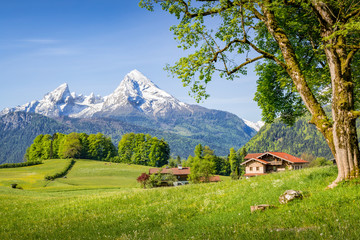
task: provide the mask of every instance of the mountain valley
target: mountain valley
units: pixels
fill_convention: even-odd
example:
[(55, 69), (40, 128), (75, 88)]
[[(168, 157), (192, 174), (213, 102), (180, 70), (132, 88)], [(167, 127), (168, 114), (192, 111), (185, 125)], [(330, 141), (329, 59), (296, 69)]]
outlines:
[(208, 109), (197, 105), (192, 105), (184, 103), (162, 90), (137, 70), (133, 70), (126, 75), (114, 92), (104, 97), (92, 95), (86, 96), (71, 93), (67, 84), (63, 84), (51, 92), (46, 94), (43, 99), (34, 101), (14, 108), (6, 108), (0, 112), (0, 122), (1, 146), (0, 163), (13, 162), (21, 162), (26, 149), (38, 134), (53, 134), (57, 132), (67, 133), (72, 132), (85, 132), (89, 134), (100, 132), (112, 137), (115, 146), (123, 134), (129, 132), (138, 132), (148, 133), (159, 138), (163, 138), (170, 144), (172, 155), (186, 157), (193, 152), (194, 147), (198, 144), (209, 145), (219, 155), (227, 155), (231, 147), (238, 149), (250, 140), (256, 133), (259, 125), (244, 120), (229, 112)]

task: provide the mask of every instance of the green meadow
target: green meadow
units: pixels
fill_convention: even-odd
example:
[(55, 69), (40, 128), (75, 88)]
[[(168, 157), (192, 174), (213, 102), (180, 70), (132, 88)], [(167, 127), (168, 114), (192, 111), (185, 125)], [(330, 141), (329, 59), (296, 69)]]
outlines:
[[(360, 235), (360, 186), (357, 181), (346, 182), (334, 189), (325, 190), (326, 186), (336, 177), (337, 171), (335, 167), (316, 168), (285, 172), (236, 181), (232, 181), (226, 178), (224, 182), (151, 189), (141, 189), (135, 178), (147, 171), (148, 167), (132, 165), (108, 163), (88, 160), (78, 160), (67, 176), (53, 181), (45, 181), (43, 176), (64, 169), (66, 160), (46, 160), (44, 164), (28, 167), (8, 169), (0, 169), (0, 239), (358, 239)], [(279, 205), (278, 198), (287, 189), (302, 190), (305, 198), (285, 205)], [(278, 208), (251, 213), (250, 205), (271, 204)], [(24, 190), (12, 189), (10, 185), (16, 181)]]

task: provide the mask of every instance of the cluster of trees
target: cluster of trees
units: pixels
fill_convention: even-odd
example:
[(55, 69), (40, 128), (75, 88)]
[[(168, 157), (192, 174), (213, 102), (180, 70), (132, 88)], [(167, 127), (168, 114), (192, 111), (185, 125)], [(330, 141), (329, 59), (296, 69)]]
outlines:
[(139, 134), (131, 133), (127, 133), (129, 134), (124, 134), (118, 145), (118, 151), (119, 157), (114, 160), (118, 162), (129, 163), (158, 167), (163, 166), (167, 164), (170, 157), (170, 148), (167, 142), (162, 139), (160, 140), (148, 134), (144, 134), (140, 133)]
[(107, 137), (100, 133), (96, 134), (76, 133), (74, 132), (69, 134), (56, 133), (52, 135), (47, 134), (45, 135), (42, 134), (37, 136), (34, 140), (32, 145), (26, 150), (25, 158), (29, 161), (35, 161), (41, 159), (73, 158), (77, 158), (101, 160), (109, 160), (115, 156), (116, 156), (116, 149), (112, 142), (110, 137)]
[(68, 134), (56, 133), (52, 135), (47, 134), (45, 135), (42, 134), (37, 136), (34, 140), (32, 145), (26, 150), (25, 158), (29, 163), (40, 159), (44, 160), (48, 159), (67, 158), (77, 158), (128, 163), (158, 167), (166, 165), (170, 157), (170, 148), (167, 142), (162, 139), (160, 140), (148, 134), (138, 134), (132, 133), (124, 134), (118, 145), (118, 153), (110, 137), (107, 137), (101, 133), (96, 134), (76, 133), (75, 132)]
[(215, 155), (214, 151), (208, 146), (203, 146), (200, 144), (195, 147), (194, 156), (189, 156), (187, 160), (183, 162), (184, 166), (191, 168), (191, 173), (189, 177), (191, 182), (199, 182), (201, 181), (208, 182), (211, 176), (216, 175), (230, 176), (234, 179), (238, 179), (243, 174), (244, 170), (240, 164), (244, 161), (244, 157), (246, 156), (246, 149), (242, 148), (237, 151), (233, 148), (230, 149), (230, 152), (227, 157), (222, 157)]

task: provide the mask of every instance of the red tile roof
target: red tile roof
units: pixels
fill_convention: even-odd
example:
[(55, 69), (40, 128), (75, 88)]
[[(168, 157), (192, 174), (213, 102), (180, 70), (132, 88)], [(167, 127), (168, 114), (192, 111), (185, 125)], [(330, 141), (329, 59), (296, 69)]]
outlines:
[(261, 157), (267, 154), (269, 154), (277, 157), (289, 162), (294, 163), (308, 163), (308, 161), (306, 161), (291, 155), (286, 153), (280, 152), (266, 152), (264, 153), (250, 153), (246, 155), (244, 159), (246, 160), (253, 159), (261, 159)]
[(246, 177), (249, 177), (261, 175), (266, 175), (266, 173), (248, 173), (243, 175)]
[[(161, 174), (168, 174), (172, 173), (172, 174), (177, 176), (180, 175), (189, 175), (190, 173), (190, 168), (186, 167), (181, 168), (183, 169), (175, 168), (163, 168), (161, 172)], [(160, 168), (150, 168), (149, 170), (149, 174), (157, 174), (159, 172)]]
[[(210, 176), (209, 178), (209, 182), (217, 182), (221, 181), (220, 176), (216, 176), (218, 175), (214, 176)], [(202, 178), (201, 176), (200, 181), (203, 182), (204, 180), (203, 176)]]
[(250, 153), (246, 155), (244, 159), (258, 158), (260, 156), (264, 154), (262, 153)]
[(248, 159), (247, 161), (245, 161), (239, 165), (243, 165), (251, 161), (257, 161), (263, 164), (270, 164), (270, 163), (264, 160), (256, 158), (252, 158)]
[(209, 180), (211, 181), (209, 182), (217, 182), (221, 181), (220, 176), (211, 176)]
[(296, 157), (286, 153), (280, 152), (267, 152), (262, 155), (269, 154), (270, 154), (277, 157), (282, 159), (286, 161), (288, 161), (294, 163), (307, 163), (309, 162), (302, 159)]

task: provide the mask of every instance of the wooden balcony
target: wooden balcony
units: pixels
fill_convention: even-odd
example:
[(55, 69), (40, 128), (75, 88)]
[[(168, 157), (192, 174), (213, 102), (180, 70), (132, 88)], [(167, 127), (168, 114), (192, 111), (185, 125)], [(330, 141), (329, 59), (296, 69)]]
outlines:
[(275, 166), (281, 166), (282, 165), (282, 161), (272, 161), (271, 163), (270, 161), (270, 165)]

